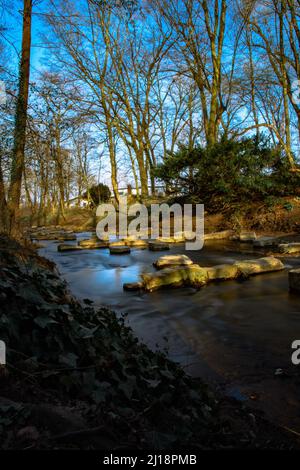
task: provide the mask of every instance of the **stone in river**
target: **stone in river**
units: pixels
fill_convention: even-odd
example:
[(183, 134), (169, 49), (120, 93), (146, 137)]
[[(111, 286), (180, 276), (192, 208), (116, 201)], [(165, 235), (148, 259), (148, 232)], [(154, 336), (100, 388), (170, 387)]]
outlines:
[(189, 265), (193, 264), (193, 262), (188, 256), (184, 255), (167, 255), (160, 257), (158, 260), (153, 263), (154, 265), (157, 269), (161, 269), (166, 267), (175, 266)]
[(127, 254), (131, 252), (130, 247), (129, 247), (125, 245), (115, 245), (111, 246), (111, 244), (109, 248), (110, 250), (110, 254)]
[(157, 241), (152, 241), (148, 243), (149, 250), (152, 251), (165, 251), (170, 249), (169, 245), (170, 244)]
[(285, 269), (283, 263), (278, 259), (274, 257), (270, 256), (271, 257), (265, 257), (253, 260), (243, 260), (235, 262), (233, 266), (237, 266), (241, 274), (247, 276), (253, 275), (261, 273), (270, 272), (276, 271)]
[(226, 264), (222, 264), (224, 265), (216, 265), (212, 267), (206, 268), (207, 269), (208, 277), (209, 280), (225, 280), (234, 279), (238, 277), (240, 273), (238, 266), (234, 265)]
[(115, 242), (110, 242), (109, 247), (122, 246), (126, 245), (125, 244), (125, 242), (122, 238), (122, 240), (114, 241)]
[(59, 235), (57, 238), (57, 240), (64, 241), (75, 241), (77, 238), (75, 234), (62, 234), (64, 235)]
[(137, 291), (143, 288), (143, 286), (142, 282), (135, 282), (133, 283), (124, 283), (123, 285), (123, 289), (126, 291)]
[(241, 232), (239, 236), (239, 241), (242, 242), (252, 242), (257, 239), (256, 233), (254, 232)]
[(59, 244), (57, 247), (57, 251), (62, 252), (73, 251), (77, 251), (82, 250), (82, 247), (81, 247), (77, 245)]
[(256, 247), (270, 247), (278, 245), (278, 239), (277, 239), (273, 237), (269, 237), (265, 236), (267, 237), (260, 237), (253, 241), (253, 246)]
[(300, 243), (284, 243), (279, 245), (279, 251), (282, 253), (290, 254), (299, 253), (300, 251)]
[(124, 242), (127, 246), (129, 246), (133, 248), (137, 248), (144, 249), (148, 248), (148, 244), (147, 241), (140, 239), (135, 239), (127, 238), (129, 239), (125, 239)]
[(108, 242), (94, 239), (90, 239), (86, 240), (82, 240), (78, 242), (78, 245), (83, 248), (90, 249), (104, 248), (108, 247)]
[(234, 230), (224, 230), (224, 231), (208, 233), (204, 235), (204, 240), (213, 240), (224, 239), (228, 239), (233, 236), (234, 236)]
[(177, 234), (173, 236), (175, 237), (160, 237), (156, 240), (162, 243), (181, 243), (185, 241), (185, 237)]
[(144, 273), (141, 275), (143, 287), (146, 291), (152, 291), (164, 287), (176, 287), (187, 286), (197, 288), (202, 286), (213, 280), (219, 280), (236, 279), (248, 276), (276, 271), (284, 269), (284, 265), (279, 259), (272, 257), (265, 257), (260, 259), (239, 261), (232, 264), (217, 265), (212, 267), (201, 267), (196, 264), (185, 266), (168, 267), (153, 273)]
[(183, 266), (171, 267), (163, 269), (158, 272), (154, 273), (143, 273), (141, 276), (143, 284), (144, 289), (151, 292), (160, 288), (165, 287), (175, 287), (186, 286), (199, 287), (205, 284), (208, 280), (206, 268), (201, 268), (198, 264), (194, 264), (190, 266)]

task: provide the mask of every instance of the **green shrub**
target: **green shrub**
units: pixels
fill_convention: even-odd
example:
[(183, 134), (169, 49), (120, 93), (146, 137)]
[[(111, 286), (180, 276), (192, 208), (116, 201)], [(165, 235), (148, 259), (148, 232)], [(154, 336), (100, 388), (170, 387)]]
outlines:
[(102, 183), (97, 184), (99, 185), (95, 185), (88, 189), (88, 192), (84, 194), (84, 198), (89, 200), (92, 206), (97, 206), (101, 203), (103, 203), (108, 202), (111, 196), (111, 192), (108, 186)]
[(299, 186), (299, 175), (290, 173), (286, 157), (279, 148), (272, 146), (266, 138), (262, 137), (259, 141), (254, 137), (238, 140), (222, 138), (220, 142), (207, 148), (197, 147), (191, 151), (181, 145), (176, 153), (169, 154), (165, 161), (154, 170), (154, 176), (164, 181), (170, 194), (182, 197), (186, 199), (197, 196), (198, 202), (207, 203), (208, 209), (219, 208), (229, 203), (248, 202), (254, 200), (264, 200), (269, 196), (279, 197), (294, 194), (295, 188)]

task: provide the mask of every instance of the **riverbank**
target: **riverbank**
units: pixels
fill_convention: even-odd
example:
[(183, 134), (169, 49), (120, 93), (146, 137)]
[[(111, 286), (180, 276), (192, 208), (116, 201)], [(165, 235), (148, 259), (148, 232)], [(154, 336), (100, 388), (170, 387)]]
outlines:
[(14, 241), (1, 236), (0, 247), (1, 278), (0, 283), (1, 309), (0, 325), (1, 337), (7, 344), (7, 366), (1, 369), (0, 426), (1, 448), (80, 448), (115, 449), (122, 448), (151, 449), (274, 448), (289, 448), (299, 446), (295, 439), (237, 401), (223, 397), (200, 380), (191, 378), (177, 365), (160, 352), (154, 353), (136, 339), (130, 329), (107, 308), (94, 309), (88, 300), (79, 303), (70, 293), (65, 282), (60, 278), (54, 264)]
[[(227, 229), (236, 231), (247, 230), (252, 230), (256, 231), (258, 235), (275, 235), (279, 236), (286, 233), (296, 232), (300, 232), (300, 197), (284, 197), (280, 198), (270, 197), (263, 202), (255, 202), (251, 201), (242, 204), (230, 205), (219, 212), (211, 212), (209, 207), (205, 206), (205, 233), (222, 231)], [(56, 212), (50, 213), (42, 220), (39, 221), (37, 216), (32, 214), (29, 209), (23, 209), (21, 216), (21, 224), (23, 228), (29, 227), (33, 225), (42, 225), (49, 226), (58, 224), (63, 228), (80, 232), (88, 230), (95, 230), (96, 222), (95, 209), (75, 207), (65, 209), (65, 216), (58, 221)], [(150, 199), (144, 203), (149, 206), (152, 202), (160, 203), (162, 202), (173, 203), (167, 199), (164, 201)]]

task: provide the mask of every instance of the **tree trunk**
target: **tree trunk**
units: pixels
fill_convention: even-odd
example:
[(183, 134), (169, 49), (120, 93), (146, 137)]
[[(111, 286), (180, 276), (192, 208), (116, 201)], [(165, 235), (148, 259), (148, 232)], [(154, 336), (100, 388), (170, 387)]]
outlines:
[(6, 199), (4, 182), (2, 170), (1, 157), (0, 158), (0, 233), (6, 231), (7, 229), (7, 203)]
[(19, 233), (16, 221), (17, 212), (20, 204), (22, 179), (24, 167), (24, 156), (26, 136), (26, 127), (29, 87), (30, 64), (31, 30), (32, 4), (32, 0), (24, 0), (23, 23), (22, 46), (19, 81), (19, 90), (16, 108), (14, 140), (14, 147), (11, 171), (11, 178), (9, 192), (9, 232), (15, 236)]

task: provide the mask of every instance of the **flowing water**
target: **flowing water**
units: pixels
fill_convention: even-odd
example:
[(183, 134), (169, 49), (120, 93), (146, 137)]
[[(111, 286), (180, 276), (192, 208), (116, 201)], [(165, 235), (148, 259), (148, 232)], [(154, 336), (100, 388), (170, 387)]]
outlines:
[[(45, 247), (40, 250), (40, 254), (54, 261), (63, 277), (67, 280), (72, 291), (79, 298), (93, 300), (95, 305), (108, 305), (119, 314), (128, 314), (127, 320), (139, 338), (152, 348), (167, 349), (169, 356), (184, 366), (189, 373), (214, 383), (226, 393), (264, 411), (276, 422), (300, 433), (300, 368), (291, 363), (291, 343), (296, 339), (300, 339), (300, 297), (289, 292), (287, 270), (281, 272), (259, 275), (242, 282), (232, 281), (211, 284), (198, 290), (188, 288), (166, 289), (151, 293), (123, 292), (123, 283), (138, 281), (140, 273), (153, 271), (152, 263), (163, 253), (156, 253), (145, 250), (133, 249), (129, 255), (110, 255), (108, 249), (58, 253), (56, 242), (45, 242)], [(257, 254), (231, 252), (229, 243), (215, 242), (207, 245), (200, 251), (186, 252), (193, 260), (203, 266), (231, 263), (239, 259), (256, 258)], [(300, 266), (300, 260), (289, 259), (285, 261), (286, 268)], [(169, 253), (184, 253), (184, 245), (174, 245)], [(90, 237), (88, 233), (78, 235), (78, 239)], [(278, 368), (283, 369), (283, 374), (275, 373)]]

